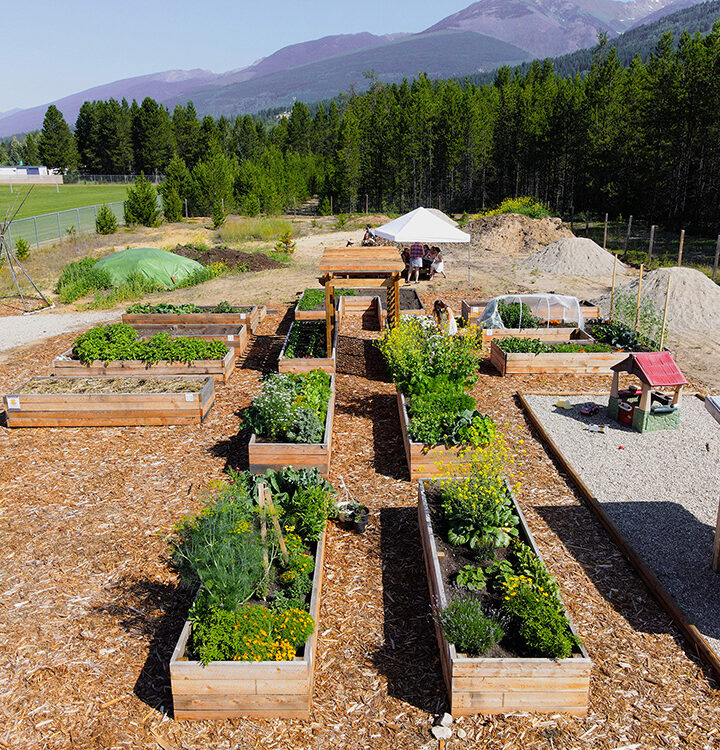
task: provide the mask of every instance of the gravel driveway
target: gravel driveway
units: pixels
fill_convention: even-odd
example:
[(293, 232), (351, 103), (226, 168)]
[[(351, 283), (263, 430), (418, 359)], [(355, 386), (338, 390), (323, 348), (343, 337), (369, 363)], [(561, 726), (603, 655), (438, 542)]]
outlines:
[(98, 312), (60, 313), (51, 311), (37, 314), (0, 317), (0, 351), (5, 351), (51, 337), (75, 330), (82, 329), (120, 317), (117, 312)]

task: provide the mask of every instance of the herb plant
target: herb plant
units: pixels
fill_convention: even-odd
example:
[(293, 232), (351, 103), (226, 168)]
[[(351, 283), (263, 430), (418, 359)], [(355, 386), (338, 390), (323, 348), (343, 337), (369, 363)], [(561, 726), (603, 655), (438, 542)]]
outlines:
[(455, 583), (458, 587), (468, 589), (472, 591), (479, 591), (485, 588), (487, 580), (482, 567), (471, 565), (465, 565), (456, 575)]
[(479, 656), (484, 654), (496, 643), (501, 640), (504, 635), (503, 627), (498, 621), (489, 618), (483, 613), (481, 600), (471, 595), (460, 594), (457, 595), (441, 613), (439, 619), (448, 642), (454, 643), (458, 650), (470, 656)]
[[(298, 310), (303, 311), (310, 311), (314, 310), (325, 303), (325, 293), (324, 289), (314, 289), (306, 289), (298, 304)], [(344, 296), (354, 296), (357, 294), (356, 290), (350, 289), (335, 289), (335, 297)]]
[(509, 329), (530, 328), (539, 328), (544, 323), (541, 319), (532, 314), (530, 307), (526, 303), (520, 302), (509, 302), (499, 301), (497, 309), (504, 326)]
[(127, 308), (126, 312), (129, 314), (183, 314), (206, 313), (230, 313), (243, 312), (249, 309), (245, 307), (234, 307), (228, 301), (223, 301), (214, 307), (201, 307), (191, 303), (176, 305), (168, 303), (160, 303), (156, 305), (149, 303), (136, 303)]
[(321, 358), (329, 356), (327, 351), (326, 328), (324, 321), (295, 321), (289, 333), (284, 353), (285, 358)]

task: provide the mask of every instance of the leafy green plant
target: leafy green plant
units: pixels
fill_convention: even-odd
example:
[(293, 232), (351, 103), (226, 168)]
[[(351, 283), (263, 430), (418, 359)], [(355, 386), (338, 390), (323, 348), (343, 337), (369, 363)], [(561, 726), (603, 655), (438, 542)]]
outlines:
[(328, 356), (326, 336), (326, 327), (324, 321), (294, 321), (288, 336), (284, 354), (285, 358), (323, 358)]
[(518, 337), (507, 337), (496, 340), (498, 347), (503, 351), (507, 353), (532, 353), (536, 354), (545, 353), (556, 353), (611, 352), (616, 350), (616, 347), (603, 343), (595, 343), (591, 342), (583, 343), (575, 343), (547, 344), (538, 339), (530, 339)]
[(126, 311), (129, 314), (183, 314), (206, 313), (235, 313), (249, 311), (248, 307), (235, 307), (226, 301), (222, 301), (215, 306), (210, 308), (198, 306), (192, 303), (177, 305), (166, 303), (158, 303), (156, 306), (151, 303), (137, 303), (128, 307)]
[(94, 258), (85, 258), (67, 264), (62, 271), (55, 288), (56, 292), (63, 303), (67, 304), (83, 297), (96, 290), (112, 288), (113, 284), (109, 274), (105, 269), (95, 267), (97, 262)]
[(306, 374), (277, 374), (269, 376), (264, 382), (262, 392), (243, 413), (243, 419), (248, 428), (264, 439), (275, 441), (285, 441), (303, 443), (317, 443), (322, 441), (324, 434), (324, 424), (330, 397), (330, 377), (319, 369)]
[(129, 325), (120, 323), (96, 327), (78, 337), (73, 346), (73, 357), (86, 364), (96, 361), (138, 360), (150, 365), (162, 361), (190, 363), (197, 360), (221, 360), (227, 353), (227, 348), (223, 342), (184, 337), (171, 337), (166, 333), (158, 333), (146, 342), (139, 340), (137, 330)]
[(97, 234), (106, 235), (114, 233), (118, 231), (118, 223), (114, 213), (105, 203), (98, 209), (95, 224)]
[(445, 636), (449, 642), (454, 643), (459, 651), (470, 656), (479, 656), (485, 654), (492, 646), (503, 638), (504, 632), (502, 625), (496, 620), (488, 618), (483, 612), (481, 601), (473, 596), (458, 594), (440, 614), (439, 617)]
[(600, 321), (592, 325), (591, 330), (592, 336), (599, 342), (608, 344), (617, 349), (621, 349), (630, 352), (642, 351), (643, 347), (638, 334), (631, 328), (619, 321)]
[(23, 260), (29, 256), (30, 252), (30, 246), (28, 242), (23, 237), (19, 237), (15, 242), (14, 249), (14, 254), (19, 260)]
[(547, 217), (551, 215), (549, 208), (545, 204), (533, 197), (529, 196), (522, 196), (515, 198), (507, 198), (501, 202), (499, 206), (495, 209), (484, 213), (483, 216), (492, 216), (501, 214), (514, 213), (520, 214), (531, 218), (538, 219)]
[[(324, 305), (325, 299), (325, 291), (322, 289), (306, 289), (298, 304), (298, 310), (305, 311), (310, 311), (321, 305)], [(356, 290), (350, 289), (335, 289), (335, 296), (354, 296), (357, 294)]]
[[(662, 317), (657, 310), (653, 300), (647, 296), (641, 298), (638, 320), (638, 339), (642, 345), (654, 350), (658, 348), (657, 341), (660, 337), (662, 322)], [(637, 296), (617, 289), (614, 297), (612, 323), (622, 323), (627, 330), (634, 331), (637, 308)]]
[(293, 254), (296, 247), (296, 242), (293, 240), (292, 233), (288, 230), (281, 235), (279, 240), (275, 243), (274, 248), (276, 252), (285, 253), (289, 255)]
[(465, 565), (456, 575), (455, 582), (458, 587), (465, 588), (474, 591), (480, 591), (485, 588), (487, 581), (484, 571), (481, 566)]
[(518, 302), (509, 302), (499, 301), (497, 309), (504, 326), (509, 329), (530, 328), (537, 328), (541, 326), (544, 321), (532, 314), (530, 307), (526, 303)]

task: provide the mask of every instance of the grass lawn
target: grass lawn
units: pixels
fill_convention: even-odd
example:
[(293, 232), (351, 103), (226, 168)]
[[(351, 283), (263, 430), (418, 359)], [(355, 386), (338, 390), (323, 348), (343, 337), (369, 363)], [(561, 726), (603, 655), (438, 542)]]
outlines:
[[(18, 214), (17, 219), (86, 206), (125, 200), (127, 193), (127, 184), (119, 185), (59, 185), (59, 192), (54, 185), (35, 185), (27, 200)], [(0, 185), (0, 220), (4, 220), (7, 211), (18, 195), (24, 195), (29, 186), (25, 185), (13, 185), (13, 193), (11, 194), (9, 185)]]

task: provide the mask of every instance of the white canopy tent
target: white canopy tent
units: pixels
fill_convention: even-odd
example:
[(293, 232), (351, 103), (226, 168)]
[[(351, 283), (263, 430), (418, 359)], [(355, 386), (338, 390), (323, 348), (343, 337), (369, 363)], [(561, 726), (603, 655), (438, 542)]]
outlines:
[(418, 242), (442, 244), (453, 243), (470, 243), (470, 235), (453, 226), (454, 221), (445, 215), (443, 219), (437, 214), (441, 212), (420, 207), (400, 217), (373, 230), (375, 235), (401, 244)]

